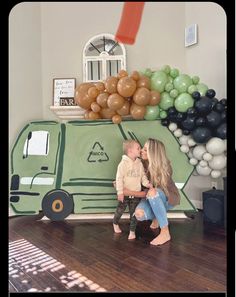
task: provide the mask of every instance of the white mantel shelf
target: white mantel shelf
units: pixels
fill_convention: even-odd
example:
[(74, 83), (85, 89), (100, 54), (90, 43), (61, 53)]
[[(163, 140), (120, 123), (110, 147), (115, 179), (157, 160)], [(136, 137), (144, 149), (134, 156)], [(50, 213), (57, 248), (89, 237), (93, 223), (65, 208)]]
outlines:
[(50, 106), (50, 110), (54, 112), (58, 118), (62, 119), (63, 120), (84, 119), (84, 116), (85, 110), (78, 106)]

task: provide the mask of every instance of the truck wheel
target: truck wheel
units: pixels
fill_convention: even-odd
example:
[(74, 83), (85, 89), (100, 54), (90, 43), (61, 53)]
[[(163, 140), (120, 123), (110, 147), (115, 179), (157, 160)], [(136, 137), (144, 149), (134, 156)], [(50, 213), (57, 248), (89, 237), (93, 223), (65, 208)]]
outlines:
[(47, 193), (44, 197), (42, 201), (42, 208), (44, 215), (50, 219), (50, 220), (55, 221), (64, 220), (68, 215), (72, 213), (74, 206), (73, 200), (71, 196), (66, 192), (62, 190), (54, 190), (52, 191)]

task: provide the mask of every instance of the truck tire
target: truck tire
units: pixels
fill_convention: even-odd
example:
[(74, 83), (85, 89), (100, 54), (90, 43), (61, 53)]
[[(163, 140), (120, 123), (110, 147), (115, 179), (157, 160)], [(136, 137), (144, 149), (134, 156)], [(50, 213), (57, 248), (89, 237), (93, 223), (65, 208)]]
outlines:
[(66, 191), (60, 190), (52, 190), (45, 195), (42, 201), (42, 208), (44, 215), (53, 221), (57, 221), (64, 220), (68, 215), (72, 213), (74, 206), (73, 200), (71, 196)]

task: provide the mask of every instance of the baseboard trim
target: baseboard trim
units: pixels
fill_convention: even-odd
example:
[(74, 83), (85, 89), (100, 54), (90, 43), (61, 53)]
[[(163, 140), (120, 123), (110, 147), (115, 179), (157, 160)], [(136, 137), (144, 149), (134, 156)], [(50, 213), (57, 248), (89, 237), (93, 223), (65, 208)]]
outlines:
[[(85, 220), (90, 219), (88, 220), (105, 219), (113, 219), (114, 214), (71, 214), (64, 220)], [(169, 219), (174, 218), (188, 218), (184, 212), (173, 212), (171, 213), (167, 213), (167, 216)], [(124, 215), (123, 213), (122, 219), (129, 219), (129, 214), (125, 213)], [(40, 219), (41, 220), (50, 220), (45, 216)]]

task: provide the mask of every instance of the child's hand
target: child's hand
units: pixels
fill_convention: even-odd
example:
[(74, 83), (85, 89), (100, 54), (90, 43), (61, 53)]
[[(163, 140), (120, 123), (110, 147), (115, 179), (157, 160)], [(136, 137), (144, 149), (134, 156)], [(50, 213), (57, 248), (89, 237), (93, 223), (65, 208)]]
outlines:
[(118, 200), (122, 202), (124, 201), (124, 194), (119, 194), (117, 197)]
[(147, 188), (152, 189), (153, 187), (153, 186), (150, 182), (147, 187)]

